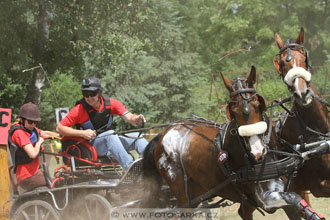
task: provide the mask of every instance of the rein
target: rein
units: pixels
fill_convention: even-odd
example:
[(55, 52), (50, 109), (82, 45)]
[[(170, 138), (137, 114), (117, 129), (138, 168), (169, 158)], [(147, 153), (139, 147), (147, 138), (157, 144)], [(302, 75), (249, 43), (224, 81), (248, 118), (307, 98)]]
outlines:
[(295, 101), (293, 107), (294, 107), (294, 111), (295, 115), (298, 120), (301, 127), (305, 130), (315, 134), (319, 136), (326, 137), (330, 137), (330, 134), (324, 134), (313, 129), (306, 125), (302, 119), (297, 109), (297, 107), (295, 103)]
[[(284, 106), (284, 103), (291, 101), (292, 101), (292, 96), (290, 96), (290, 97), (280, 101), (276, 100), (273, 101), (277, 103), (277, 105), (278, 105), (282, 107), (291, 117), (294, 116), (298, 119), (298, 122), (299, 126), (305, 130), (315, 134), (319, 136), (326, 137), (330, 137), (330, 133), (324, 134), (313, 129), (306, 125), (300, 115), (297, 109), (295, 102), (293, 102), (293, 111), (290, 110)], [(314, 93), (312, 93), (313, 98), (315, 98), (320, 101), (321, 98), (319, 97)], [(280, 137), (281, 135), (280, 134), (279, 137), (280, 141), (285, 141), (281, 138)], [(330, 106), (328, 103), (323, 103), (323, 102), (321, 103), (328, 105), (326, 106)], [(281, 124), (281, 129), (283, 126), (283, 124)], [(290, 144), (286, 142), (285, 144)], [(279, 133), (281, 133), (280, 131)], [(319, 98), (316, 98), (317, 97)]]
[(311, 94), (313, 98), (314, 98), (320, 102), (328, 107), (330, 107), (330, 104), (326, 102), (327, 101), (323, 99), (317, 95), (313, 92)]

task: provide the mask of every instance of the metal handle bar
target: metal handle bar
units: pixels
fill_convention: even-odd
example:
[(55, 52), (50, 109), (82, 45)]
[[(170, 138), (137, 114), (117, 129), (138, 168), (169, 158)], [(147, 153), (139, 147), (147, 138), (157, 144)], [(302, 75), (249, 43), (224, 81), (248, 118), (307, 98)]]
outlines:
[(322, 143), (317, 147), (313, 149), (302, 153), (301, 155), (304, 159), (305, 160), (311, 159), (312, 157), (319, 156), (323, 154), (325, 154), (330, 153), (330, 140), (329, 140)]
[(297, 144), (293, 146), (296, 151), (299, 151), (304, 149), (304, 151), (307, 150), (314, 148), (314, 147), (319, 146), (324, 143), (328, 143), (329, 145), (330, 139), (327, 140), (323, 140), (319, 141), (306, 144)]

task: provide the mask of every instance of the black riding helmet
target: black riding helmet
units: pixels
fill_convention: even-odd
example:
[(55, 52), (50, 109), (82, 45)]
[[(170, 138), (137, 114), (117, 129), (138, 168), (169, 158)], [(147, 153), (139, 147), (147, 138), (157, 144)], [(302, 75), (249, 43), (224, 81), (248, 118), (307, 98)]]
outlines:
[(101, 84), (99, 79), (94, 77), (87, 77), (89, 78), (85, 78), (82, 82), (81, 92), (82, 91), (91, 91), (95, 92), (102, 91), (102, 89)]

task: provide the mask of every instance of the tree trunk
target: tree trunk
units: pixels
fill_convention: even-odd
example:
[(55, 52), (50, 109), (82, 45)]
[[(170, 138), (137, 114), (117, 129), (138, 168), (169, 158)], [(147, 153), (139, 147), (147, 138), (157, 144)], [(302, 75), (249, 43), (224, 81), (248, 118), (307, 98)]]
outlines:
[[(35, 67), (47, 61), (48, 46), (51, 22), (53, 18), (53, 12), (52, 5), (51, 1), (45, 0), (38, 0), (39, 7), (38, 24), (38, 34), (36, 40), (35, 38), (34, 47), (35, 49), (33, 50), (32, 55), (35, 61)], [(46, 74), (41, 66), (34, 70), (26, 98), (25, 97), (25, 102), (32, 102), (39, 106), (40, 100), (43, 86), (45, 81)]]

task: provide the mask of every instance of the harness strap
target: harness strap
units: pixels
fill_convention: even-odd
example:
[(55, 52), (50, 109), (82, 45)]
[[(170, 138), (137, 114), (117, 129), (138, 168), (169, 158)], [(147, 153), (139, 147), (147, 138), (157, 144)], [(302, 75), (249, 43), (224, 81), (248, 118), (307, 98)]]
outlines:
[(205, 193), (197, 197), (192, 200), (187, 202), (184, 204), (183, 204), (182, 208), (191, 207), (191, 205), (198, 204), (206, 200), (214, 197), (216, 192), (217, 192), (221, 189), (226, 186), (230, 183), (236, 180), (236, 174), (232, 173), (227, 179), (216, 186)]
[(241, 93), (251, 93), (249, 92), (253, 93), (257, 93), (255, 89), (253, 88), (242, 88), (240, 89), (235, 91), (231, 93), (230, 92), (230, 97), (234, 96)]
[(292, 96), (289, 97), (284, 99), (280, 101), (276, 100), (273, 100), (279, 105), (291, 116), (293, 115), (292, 111), (291, 111), (287, 108), (284, 106), (284, 103), (288, 102), (292, 100)]
[(330, 107), (330, 104), (326, 102), (327, 101), (323, 99), (317, 95), (311, 90), (310, 89), (312, 97), (319, 101), (320, 102), (324, 104), (328, 107)]
[(318, 135), (324, 137), (330, 137), (330, 135), (328, 134), (324, 134), (313, 129), (306, 125), (301, 118), (297, 109), (297, 107), (295, 103), (295, 101), (293, 106), (295, 111), (296, 118), (297, 118), (300, 125), (303, 129), (310, 132)]
[(186, 199), (187, 197), (189, 208), (191, 205), (190, 196), (189, 196), (188, 179), (188, 175), (187, 175), (185, 167), (183, 161), (183, 149), (185, 145), (187, 135), (188, 135), (191, 130), (193, 126), (187, 126), (188, 129), (186, 133), (183, 138), (183, 142), (180, 149), (180, 161), (183, 171), (184, 177), (185, 189)]
[(297, 169), (301, 167), (304, 163), (303, 159), (300, 157), (287, 157), (285, 158), (280, 160), (267, 163), (257, 164), (252, 167), (246, 166), (240, 168), (236, 171), (235, 171), (237, 175), (237, 181), (241, 182), (262, 181), (281, 177), (282, 176), (287, 175), (293, 172)]
[[(273, 102), (271, 103), (270, 116), (268, 126), (268, 132), (264, 142), (268, 149), (268, 145), (270, 142), (272, 129), (272, 125), (273, 111)], [(264, 117), (266, 118), (265, 115)]]

